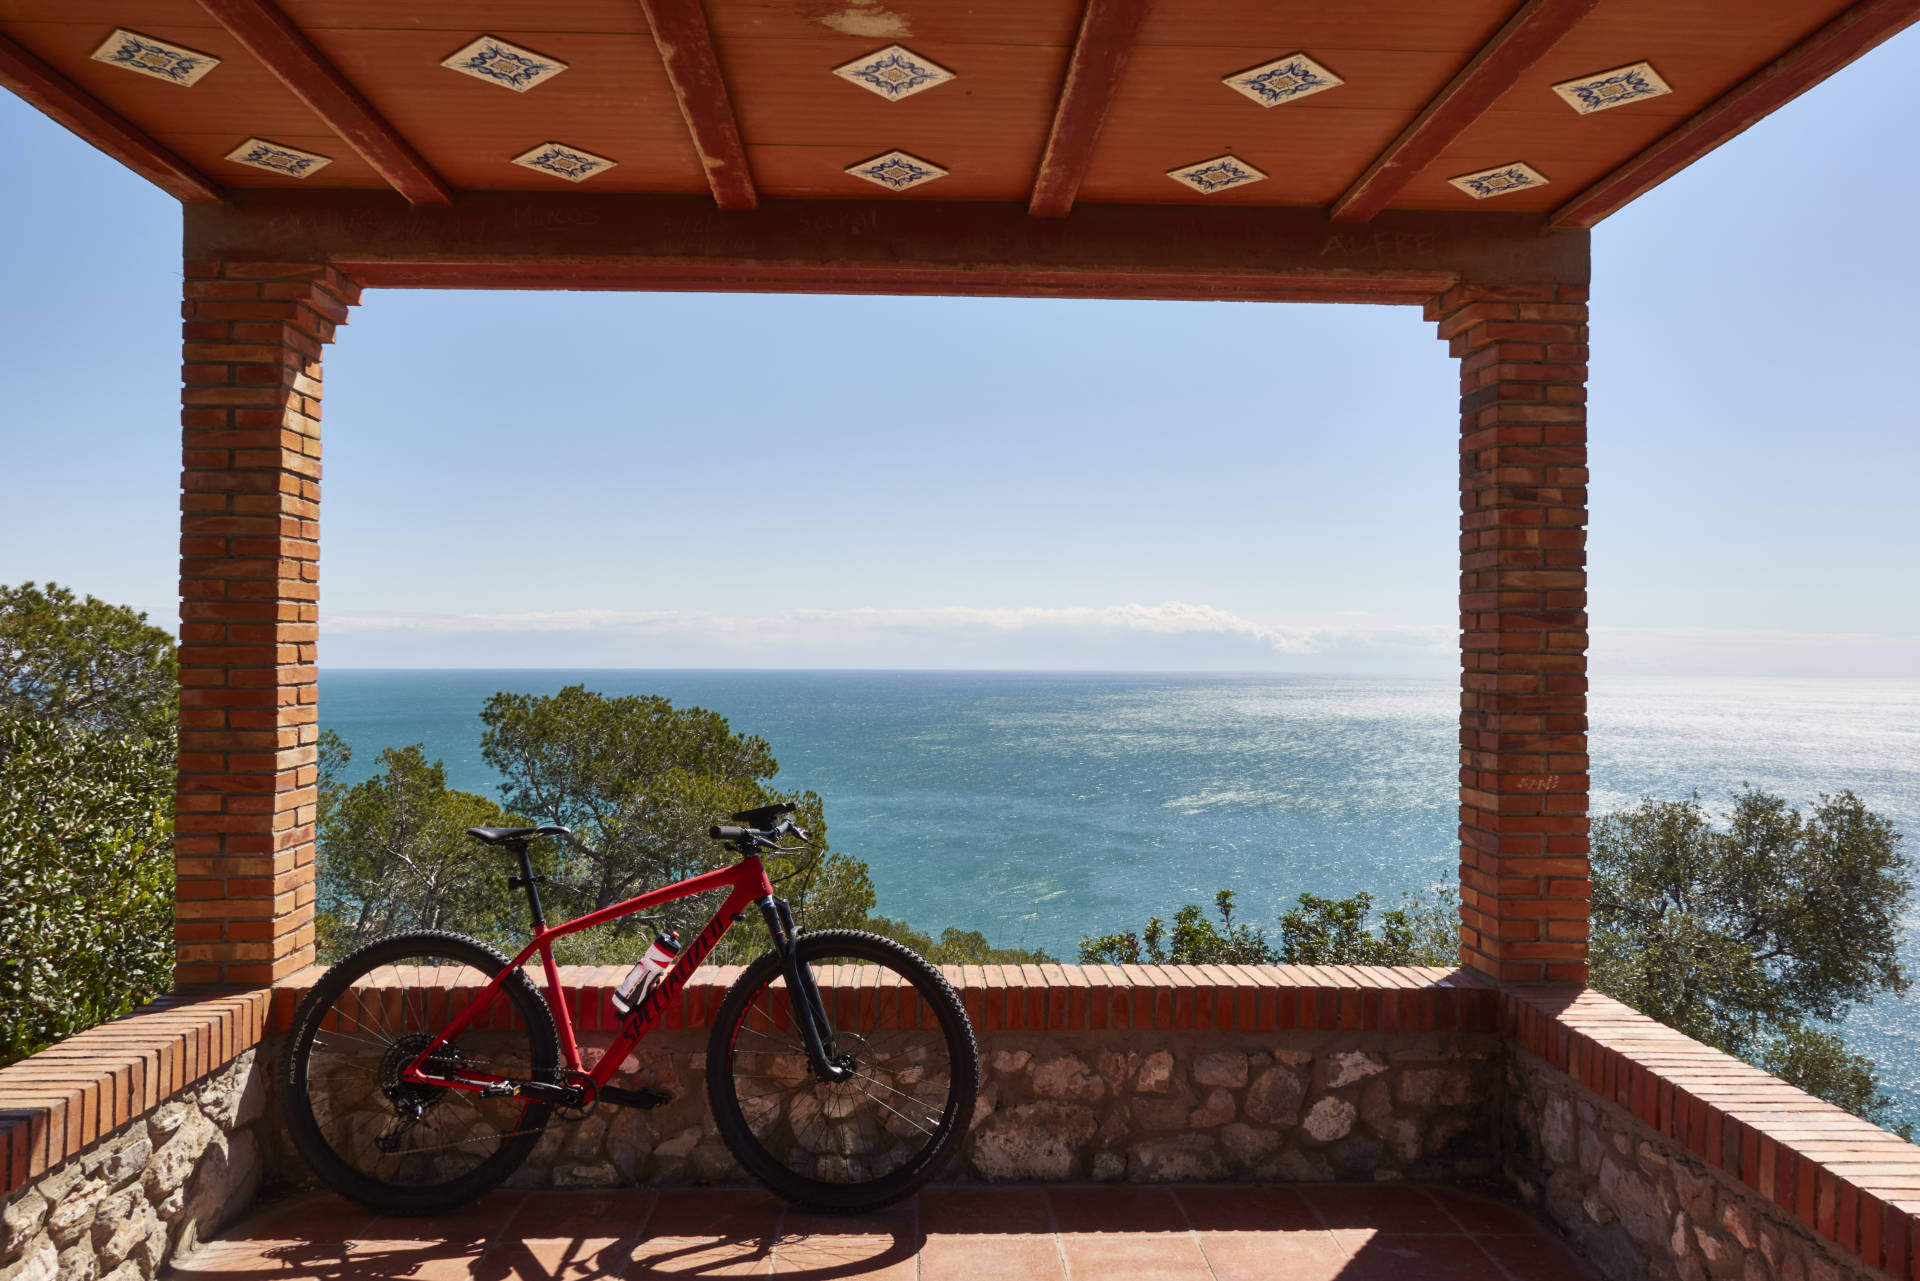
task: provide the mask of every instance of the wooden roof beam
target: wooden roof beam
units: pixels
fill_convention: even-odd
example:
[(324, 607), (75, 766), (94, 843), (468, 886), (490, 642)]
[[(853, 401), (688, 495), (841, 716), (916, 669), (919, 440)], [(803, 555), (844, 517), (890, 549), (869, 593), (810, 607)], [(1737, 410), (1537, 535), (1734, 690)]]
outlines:
[(222, 199), (222, 190), (204, 175), (5, 35), (0, 34), (0, 84), (87, 142), (183, 202), (210, 202)]
[(1526, 0), (1500, 29), (1428, 104), (1331, 207), (1330, 216), (1334, 222), (1365, 222), (1380, 213), (1403, 188), (1473, 124), (1509, 88), (1595, 6), (1598, 0)]
[(386, 121), (271, 0), (199, 0), (204, 9), (400, 194), (413, 204), (447, 204), (452, 191), (393, 126)]
[(717, 205), (723, 210), (746, 211), (758, 209), (758, 196), (701, 0), (639, 0)]
[(1920, 18), (1920, 0), (1862, 0), (1634, 157), (1556, 209), (1549, 220), (1553, 228), (1588, 228), (1737, 135), (1815, 85), (1823, 81)]
[(1063, 217), (1069, 212), (1091, 163), (1095, 146), (1146, 7), (1147, 0), (1087, 0), (1083, 16), (1029, 204), (1030, 216)]

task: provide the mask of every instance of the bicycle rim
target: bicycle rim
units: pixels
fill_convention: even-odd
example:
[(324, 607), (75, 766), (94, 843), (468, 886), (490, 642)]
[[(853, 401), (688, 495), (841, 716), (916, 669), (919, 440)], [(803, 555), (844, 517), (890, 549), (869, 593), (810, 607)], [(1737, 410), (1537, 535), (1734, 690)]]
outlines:
[(958, 1000), (935, 968), (893, 941), (852, 930), (804, 935), (799, 945), (826, 1005), (829, 1056), (850, 1070), (847, 1080), (821, 1083), (808, 1063), (778, 960), (771, 953), (754, 964), (730, 992), (713, 1030), (709, 1055), (709, 1091), (717, 1124), (741, 1164), (784, 1197), (821, 1208), (852, 1211), (875, 1208), (906, 1195), (933, 1176), (952, 1154), (972, 1115), (979, 1077), (973, 1037)]
[[(322, 977), (297, 1014), (287, 1069), (289, 1132), (318, 1175), (336, 1190), (363, 1203), (400, 1212), (429, 1212), (462, 1204), (499, 1184), (526, 1158), (547, 1121), (551, 1108), (512, 1097), (484, 1098), (473, 1092), (403, 1082), (399, 1074), (508, 962), (490, 948), (459, 936), (423, 934), (383, 941), (360, 949)], [(477, 1024), (435, 1051), (432, 1066), (442, 1072), (468, 1067), (513, 1080), (554, 1080), (558, 1072), (557, 1039), (549, 1009), (524, 974), (511, 975)]]

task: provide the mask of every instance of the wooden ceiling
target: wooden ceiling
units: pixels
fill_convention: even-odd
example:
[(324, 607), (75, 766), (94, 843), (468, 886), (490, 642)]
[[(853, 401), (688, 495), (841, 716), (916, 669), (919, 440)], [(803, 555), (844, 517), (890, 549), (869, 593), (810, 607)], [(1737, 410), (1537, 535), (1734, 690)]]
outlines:
[[(749, 209), (770, 198), (1018, 202), (1057, 217), (1077, 203), (1324, 207), (1336, 221), (1365, 221), (1385, 209), (1551, 214), (1554, 226), (1587, 227), (1920, 17), (1920, 0), (1525, 0), (1036, 0), (276, 0), (0, 0), (0, 82), (185, 200), (218, 200), (226, 188), (394, 189), (417, 203), (444, 203), (463, 190), (566, 190), (566, 181), (510, 162), (533, 146), (556, 141), (617, 162), (575, 189), (595, 193), (711, 194), (723, 209)], [(565, 70), (520, 93), (442, 68), (440, 60), (484, 33), (566, 64)], [(953, 81), (893, 102), (833, 75), (832, 68), (896, 42), (956, 74)], [(221, 63), (189, 88), (91, 58), (118, 28), (215, 56)], [(1301, 51), (1345, 81), (1339, 87), (1266, 108), (1221, 84), (1228, 74)], [(1645, 60), (1672, 92), (1582, 116), (1552, 91), (1555, 84)], [(944, 168), (949, 176), (889, 195), (845, 169), (895, 148)], [(332, 162), (303, 179), (248, 168), (225, 157), (249, 137), (322, 155)], [(1168, 178), (1166, 171), (1229, 153), (1269, 177), (1203, 195)], [(1476, 201), (1447, 179), (1517, 161), (1547, 176), (1547, 183)]]

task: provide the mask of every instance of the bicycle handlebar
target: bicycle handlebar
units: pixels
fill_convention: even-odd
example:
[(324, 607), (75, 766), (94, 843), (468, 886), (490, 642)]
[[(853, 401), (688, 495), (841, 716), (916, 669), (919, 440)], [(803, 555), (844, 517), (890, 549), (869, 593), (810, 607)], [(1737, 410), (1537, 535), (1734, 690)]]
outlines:
[(736, 842), (749, 839), (771, 843), (795, 828), (785, 816), (793, 814), (798, 808), (794, 802), (781, 802), (756, 809), (737, 813), (730, 816), (735, 822), (731, 824), (716, 824), (709, 829), (711, 839)]

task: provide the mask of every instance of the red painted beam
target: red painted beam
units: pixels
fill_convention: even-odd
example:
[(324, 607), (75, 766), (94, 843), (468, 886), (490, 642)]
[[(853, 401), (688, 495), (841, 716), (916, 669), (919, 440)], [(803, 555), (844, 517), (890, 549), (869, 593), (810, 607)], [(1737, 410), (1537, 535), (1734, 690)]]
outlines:
[(721, 209), (744, 211), (758, 209), (758, 197), (735, 116), (700, 0), (639, 0), (655, 41), (716, 203)]
[(1146, 0), (1088, 0), (1030, 200), (1029, 213), (1034, 216), (1061, 217), (1069, 212), (1093, 157), (1093, 151), (1146, 8)]
[(1708, 153), (1920, 19), (1920, 0), (1862, 0), (1663, 137), (1555, 210), (1549, 222), (1553, 228), (1588, 228)]
[(1415, 177), (1487, 111), (1487, 109), (1596, 5), (1597, 0), (1527, 0), (1331, 207), (1330, 216), (1334, 222), (1364, 222), (1375, 216)]
[(5, 35), (0, 35), (0, 84), (89, 143), (184, 202), (220, 201), (223, 191), (208, 178)]
[(399, 193), (414, 204), (446, 204), (452, 199), (449, 187), (389, 123), (270, 0), (199, 0), (203, 8)]

